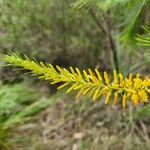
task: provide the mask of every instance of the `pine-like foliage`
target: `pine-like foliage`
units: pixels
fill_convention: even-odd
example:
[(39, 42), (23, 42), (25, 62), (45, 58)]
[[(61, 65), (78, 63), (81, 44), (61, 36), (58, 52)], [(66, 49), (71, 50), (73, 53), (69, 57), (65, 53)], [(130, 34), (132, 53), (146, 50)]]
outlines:
[(38, 93), (35, 89), (31, 88), (29, 88), (29, 84), (23, 83), (16, 83), (18, 84), (4, 85), (0, 85), (0, 149), (7, 148), (5, 149), (9, 149), (8, 147), (12, 144), (11, 141), (7, 140), (8, 135), (11, 133), (12, 129), (14, 130), (18, 125), (23, 123), (28, 120), (32, 118), (39, 113), (45, 109), (51, 104), (52, 100), (53, 99), (45, 99), (43, 98), (39, 100), (40, 95)]
[(145, 34), (141, 35), (139, 35), (136, 37), (136, 41), (137, 41), (139, 45), (144, 46), (150, 46), (150, 26), (148, 27), (144, 27)]
[[(75, 9), (79, 9), (84, 8), (89, 9), (93, 7), (93, 6), (101, 11), (98, 12), (102, 13), (106, 13), (109, 10), (113, 10), (115, 7), (115, 9), (117, 13), (111, 12), (114, 16), (119, 15), (121, 15), (118, 17), (122, 18), (122, 22), (121, 23), (123, 26), (123, 30), (121, 34), (121, 39), (125, 41), (133, 40), (135, 35), (136, 35), (137, 31), (136, 29), (137, 29), (139, 22), (140, 17), (143, 13), (143, 10), (145, 10), (145, 6), (150, 6), (150, 1), (148, 0), (77, 0), (73, 5)], [(121, 8), (121, 12), (120, 14), (120, 10)]]
[(77, 98), (82, 95), (87, 95), (92, 96), (92, 97), (94, 101), (98, 99), (102, 96), (104, 95), (105, 97), (105, 104), (108, 104), (111, 98), (113, 98), (113, 103), (116, 104), (120, 101), (122, 103), (122, 107), (125, 108), (128, 100), (132, 102), (135, 105), (142, 102), (146, 103), (149, 101), (150, 85), (150, 78), (148, 77), (143, 78), (138, 74), (135, 75), (129, 74), (129, 77), (124, 77), (120, 72), (118, 75), (116, 71), (114, 71), (112, 80), (110, 79), (108, 74), (105, 71), (102, 76), (96, 68), (94, 72), (91, 69), (81, 71), (77, 68), (73, 69), (75, 68), (70, 67), (70, 70), (65, 69), (58, 66), (55, 67), (50, 64), (41, 62), (34, 61), (30, 60), (26, 55), (25, 58), (20, 57), (17, 53), (11, 53), (7, 55), (4, 55), (3, 60), (9, 64), (15, 66), (22, 67), (27, 70), (31, 71), (32, 75), (38, 75), (40, 79), (44, 79), (50, 81), (51, 84), (55, 84), (60, 83), (62, 84), (57, 88), (60, 89), (68, 86), (67, 93), (74, 91), (78, 91), (77, 94), (76, 98)]

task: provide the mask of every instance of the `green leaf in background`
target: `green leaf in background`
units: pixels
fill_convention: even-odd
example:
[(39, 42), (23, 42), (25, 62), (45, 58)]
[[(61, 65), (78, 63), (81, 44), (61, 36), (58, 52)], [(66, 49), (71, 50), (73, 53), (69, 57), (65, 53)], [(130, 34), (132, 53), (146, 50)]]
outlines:
[(10, 132), (10, 130), (14, 129), (20, 124), (21, 124), (30, 119), (45, 109), (49, 106), (56, 103), (58, 99), (57, 100), (56, 96), (51, 98), (41, 98), (40, 94), (29, 84), (27, 84), (23, 82), (23, 83), (12, 84), (8, 85), (0, 85), (0, 149), (1, 147), (5, 147), (5, 148), (9, 145), (9, 141), (8, 143), (5, 141)]
[(149, 104), (145, 106), (141, 109), (137, 110), (135, 114), (136, 118), (140, 119), (145, 117), (149, 117), (150, 115), (150, 104)]
[(145, 33), (142, 35), (139, 34), (135, 39), (136, 39), (138, 45), (145, 46), (150, 46), (150, 26), (146, 27), (143, 27)]

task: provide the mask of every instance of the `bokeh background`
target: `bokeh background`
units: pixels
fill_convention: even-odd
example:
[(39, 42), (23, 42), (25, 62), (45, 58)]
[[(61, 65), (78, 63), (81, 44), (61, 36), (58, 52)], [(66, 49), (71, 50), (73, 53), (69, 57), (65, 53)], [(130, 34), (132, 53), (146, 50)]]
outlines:
[[(31, 58), (35, 58), (39, 61), (49, 62), (54, 65), (59, 65), (66, 68), (70, 66), (77, 67), (81, 69), (93, 68), (97, 68), (102, 72), (105, 70), (111, 74), (116, 67), (116, 61), (120, 72), (127, 76), (129, 72), (140, 73), (144, 76), (148, 76), (150, 72), (149, 63), (150, 65), (150, 54), (149, 47), (145, 47), (138, 45), (135, 39), (138, 34), (144, 34), (143, 26), (145, 27), (149, 26), (150, 14), (150, 6), (149, 1), (134, 1), (126, 4), (110, 3), (105, 2), (95, 5), (86, 5), (80, 0), (10, 0), (0, 0), (0, 60), (2, 56), (10, 51), (16, 51), (21, 55), (25, 54)], [(90, 98), (82, 97), (79, 101), (75, 101), (75, 93), (66, 95), (64, 91), (57, 91), (57, 86), (51, 86), (48, 82), (39, 80), (35, 77), (30, 77), (30, 75), (24, 75), (25, 71), (5, 65), (3, 61), (0, 61), (0, 147), (5, 149), (20, 150), (52, 150), (56, 149), (73, 150), (99, 150), (120, 149), (129, 150), (145, 150), (150, 148), (150, 132), (149, 115), (140, 115), (135, 118), (135, 113), (138, 109), (131, 106), (124, 110), (119, 106), (104, 106), (102, 98), (96, 104), (92, 102)], [(114, 60), (114, 49), (117, 54)], [(88, 0), (84, 1), (88, 3)]]

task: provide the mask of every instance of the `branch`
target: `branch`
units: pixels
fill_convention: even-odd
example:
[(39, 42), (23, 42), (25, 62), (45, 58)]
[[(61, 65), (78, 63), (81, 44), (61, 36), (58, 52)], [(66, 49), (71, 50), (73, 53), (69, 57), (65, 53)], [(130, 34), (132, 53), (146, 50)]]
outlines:
[(117, 71), (118, 74), (119, 70), (119, 65), (118, 61), (117, 50), (115, 44), (115, 43), (111, 34), (111, 32), (110, 28), (108, 24), (108, 22), (105, 17), (105, 20), (103, 17), (103, 21), (105, 24), (105, 29), (104, 27), (98, 19), (95, 14), (94, 10), (91, 8), (90, 7), (89, 12), (97, 24), (99, 28), (103, 33), (106, 37), (107, 38), (107, 42), (108, 42), (107, 48), (111, 50), (113, 54), (113, 59), (116, 71)]
[(78, 98), (82, 95), (87, 95), (92, 97), (94, 101), (105, 95), (105, 104), (108, 104), (110, 102), (110, 98), (113, 97), (113, 103), (116, 104), (119, 102), (119, 96), (121, 99), (122, 107), (125, 108), (126, 106), (127, 101), (129, 100), (131, 101), (133, 105), (137, 105), (139, 103), (147, 103), (149, 99), (150, 87), (150, 78), (146, 77), (145, 79), (141, 78), (139, 74), (133, 77), (133, 75), (129, 73), (129, 77), (123, 77), (122, 73), (117, 74), (116, 70), (114, 70), (113, 75), (113, 80), (110, 79), (108, 74), (104, 70), (103, 77), (100, 72), (96, 69), (93, 72), (91, 69), (81, 71), (77, 68), (73, 69), (75, 68), (70, 67), (70, 70), (65, 69), (58, 66), (55, 67), (50, 64), (44, 64), (43, 62), (39, 62), (30, 60), (26, 55), (25, 58), (21, 58), (18, 54), (14, 53), (11, 53), (7, 55), (4, 55), (3, 60), (11, 65), (21, 67), (27, 70), (31, 71), (32, 75), (38, 75), (40, 79), (49, 80), (52, 85), (58, 83), (62, 84), (57, 88), (59, 89), (63, 89), (61, 88), (67, 87), (67, 93), (74, 91), (77, 91), (77, 95), (76, 98)]

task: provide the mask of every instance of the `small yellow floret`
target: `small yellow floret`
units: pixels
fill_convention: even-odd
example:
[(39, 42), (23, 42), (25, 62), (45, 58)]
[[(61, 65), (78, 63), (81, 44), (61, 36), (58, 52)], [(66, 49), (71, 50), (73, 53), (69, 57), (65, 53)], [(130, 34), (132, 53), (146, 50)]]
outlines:
[(134, 86), (136, 89), (140, 88), (143, 84), (143, 83), (142, 79), (138, 76), (133, 80), (134, 82)]
[(131, 80), (127, 79), (126, 78), (125, 83), (126, 87), (130, 88), (132, 86), (133, 82)]
[(127, 95), (124, 94), (122, 98), (122, 107), (125, 108), (126, 107)]
[(116, 105), (118, 101), (118, 92), (116, 92), (115, 91), (114, 96), (113, 104)]
[(135, 105), (137, 105), (139, 101), (139, 98), (137, 94), (132, 94), (131, 98), (131, 102)]
[(119, 72), (120, 83), (120, 87), (123, 87), (124, 85), (124, 79), (122, 74), (120, 73)]
[(108, 104), (109, 100), (110, 100), (111, 92), (108, 92), (105, 99), (105, 104)]
[(148, 97), (147, 93), (143, 90), (139, 90), (138, 93), (138, 95), (142, 102), (148, 102)]
[(130, 88), (131, 86), (132, 88), (133, 82), (133, 76), (130, 72), (129, 76), (130, 77), (125, 79), (125, 83), (126, 87)]
[(104, 76), (105, 82), (107, 85), (110, 84), (109, 76), (108, 76), (107, 72), (104, 72)]
[(115, 69), (113, 73), (114, 79), (114, 83), (118, 83), (117, 71)]

